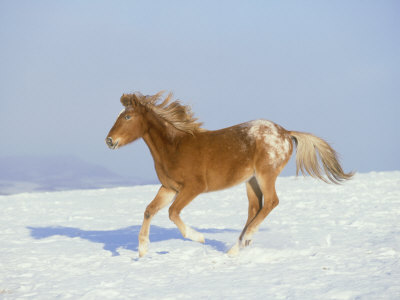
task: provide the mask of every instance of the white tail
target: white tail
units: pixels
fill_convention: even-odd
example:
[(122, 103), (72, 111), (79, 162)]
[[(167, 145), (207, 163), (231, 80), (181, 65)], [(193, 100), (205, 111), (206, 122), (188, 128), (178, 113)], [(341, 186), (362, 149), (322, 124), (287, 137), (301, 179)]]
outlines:
[[(297, 175), (300, 169), (303, 174), (307, 173), (313, 177), (317, 178), (329, 183), (330, 182), (338, 184), (342, 181), (350, 179), (355, 174), (352, 172), (344, 173), (338, 159), (336, 151), (324, 140), (308, 133), (289, 131), (296, 145), (296, 159)], [(328, 180), (323, 176), (324, 172), (327, 176)], [(318, 152), (321, 164), (319, 162), (317, 154)], [(324, 168), (322, 172), (320, 164)]]

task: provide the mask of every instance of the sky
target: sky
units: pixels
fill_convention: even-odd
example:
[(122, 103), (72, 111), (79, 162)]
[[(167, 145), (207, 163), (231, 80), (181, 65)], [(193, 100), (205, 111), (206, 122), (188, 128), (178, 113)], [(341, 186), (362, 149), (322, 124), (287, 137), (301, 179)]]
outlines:
[[(289, 130), (310, 132), (327, 140), (339, 153), (345, 170), (362, 172), (400, 170), (399, 150), (400, 72), (400, 2), (395, 1), (132, 1), (8, 1), (0, 0), (0, 157), (35, 155), (39, 156), (70, 155), (108, 168), (118, 174), (155, 181), (156, 177), (150, 152), (142, 140), (115, 151), (107, 149), (104, 139), (122, 108), (119, 99), (122, 94), (138, 91), (148, 95), (164, 90), (173, 92), (176, 98), (189, 105), (207, 129), (217, 129), (260, 118), (271, 120)], [(282, 174), (288, 176), (295, 174), (293, 158)]]

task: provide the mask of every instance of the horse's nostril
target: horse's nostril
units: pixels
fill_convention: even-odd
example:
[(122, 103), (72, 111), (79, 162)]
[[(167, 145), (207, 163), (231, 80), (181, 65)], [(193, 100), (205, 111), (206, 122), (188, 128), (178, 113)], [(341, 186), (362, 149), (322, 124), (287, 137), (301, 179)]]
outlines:
[(107, 145), (108, 145), (112, 146), (113, 142), (111, 137), (107, 137), (106, 140)]

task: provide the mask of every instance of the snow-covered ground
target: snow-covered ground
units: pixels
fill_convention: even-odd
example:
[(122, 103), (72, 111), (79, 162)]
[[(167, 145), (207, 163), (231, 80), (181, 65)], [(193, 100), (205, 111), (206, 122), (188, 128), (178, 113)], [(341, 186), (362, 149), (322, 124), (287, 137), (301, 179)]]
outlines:
[(183, 221), (205, 234), (206, 244), (201, 244), (183, 239), (178, 230), (169, 220), (166, 208), (153, 219), (150, 237), (151, 243), (147, 256), (138, 260), (137, 239), (145, 208), (155, 194), (159, 186), (141, 186), (95, 190), (78, 190), (58, 192), (28, 193), (0, 197), (0, 299), (252, 299), (400, 299), (400, 171), (379, 173), (357, 174), (355, 178), (341, 186), (330, 185), (308, 178), (281, 177), (276, 184), (281, 203), (262, 224), (251, 246), (241, 251), (237, 257), (229, 257), (225, 253), (236, 241), (246, 220), (247, 202), (244, 184), (228, 190), (200, 195), (182, 213)]

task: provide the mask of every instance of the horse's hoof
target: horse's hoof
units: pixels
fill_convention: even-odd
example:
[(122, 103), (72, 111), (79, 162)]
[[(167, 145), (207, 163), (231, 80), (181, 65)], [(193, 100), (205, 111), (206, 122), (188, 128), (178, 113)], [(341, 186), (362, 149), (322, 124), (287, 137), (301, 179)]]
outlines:
[(205, 243), (205, 239), (203, 234), (202, 236), (199, 240), (199, 242), (204, 244)]
[(243, 238), (239, 240), (239, 242), (240, 248), (244, 248), (250, 245), (251, 245), (252, 241), (249, 235), (246, 235), (242, 237)]
[(245, 240), (244, 243), (244, 247), (246, 247), (250, 245), (251, 245), (252, 241), (253, 240)]
[(145, 244), (139, 244), (138, 251), (139, 249), (139, 257), (141, 257), (145, 256), (148, 251), (148, 245), (147, 243)]
[(185, 238), (187, 238), (193, 241), (199, 242), (201, 243), (205, 243), (205, 239), (203, 234), (198, 232), (195, 230), (189, 227), (186, 230)]
[(227, 253), (229, 256), (234, 257), (232, 256), (237, 256), (239, 252), (240, 249), (239, 244), (240, 243), (236, 243)]

